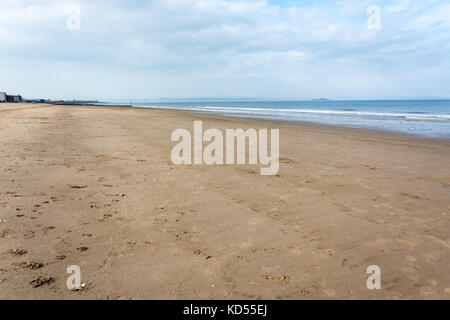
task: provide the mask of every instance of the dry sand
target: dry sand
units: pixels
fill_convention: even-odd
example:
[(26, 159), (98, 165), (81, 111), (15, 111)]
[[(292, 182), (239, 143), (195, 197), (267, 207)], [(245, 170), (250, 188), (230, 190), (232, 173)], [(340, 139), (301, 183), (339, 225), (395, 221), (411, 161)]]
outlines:
[[(7, 299), (140, 299), (303, 299), (450, 298), (450, 240), (450, 141), (355, 129), (231, 118), (174, 111), (13, 104), (0, 104), (0, 298)], [(192, 129), (194, 120), (203, 120), (204, 128), (280, 128), (280, 171), (278, 176), (260, 176), (258, 166), (176, 166), (170, 162), (171, 134), (175, 128)], [(68, 265), (79, 265), (85, 289), (74, 292), (66, 288)], [(382, 290), (366, 289), (366, 267), (377, 264), (381, 268)]]

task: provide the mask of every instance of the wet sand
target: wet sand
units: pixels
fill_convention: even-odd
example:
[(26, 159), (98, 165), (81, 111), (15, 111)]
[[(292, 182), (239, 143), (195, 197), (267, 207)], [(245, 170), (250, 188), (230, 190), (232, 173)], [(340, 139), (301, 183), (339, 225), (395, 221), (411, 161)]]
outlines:
[[(0, 104), (0, 299), (346, 299), (450, 299), (450, 240), (450, 140), (424, 138), (374, 131), (282, 122), (231, 118), (175, 111), (13, 104)], [(217, 166), (173, 165), (170, 160), (172, 130), (179, 128), (193, 129), (193, 120), (203, 120), (203, 128), (280, 128), (280, 170), (278, 176), (260, 176), (259, 165)], [(66, 289), (67, 269), (70, 265), (79, 265), (84, 289), (77, 291)], [(366, 269), (370, 264), (381, 267), (381, 290), (368, 290)]]

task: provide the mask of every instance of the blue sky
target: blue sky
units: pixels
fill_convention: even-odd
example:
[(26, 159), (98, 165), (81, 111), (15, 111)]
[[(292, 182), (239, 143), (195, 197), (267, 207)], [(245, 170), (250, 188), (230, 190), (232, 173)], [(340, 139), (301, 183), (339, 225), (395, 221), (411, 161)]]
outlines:
[[(359, 98), (450, 97), (450, 1), (446, 0), (305, 0), (255, 0), (185, 0), (121, 1), (117, 0), (77, 1), (0, 0), (0, 91), (19, 93), (26, 97), (96, 99), (139, 99), (165, 97), (247, 97), (305, 99), (324, 97), (340, 99)], [(380, 29), (368, 28), (367, 21), (373, 15), (366, 11), (371, 5), (380, 9)], [(77, 8), (80, 9), (80, 29), (76, 27)]]

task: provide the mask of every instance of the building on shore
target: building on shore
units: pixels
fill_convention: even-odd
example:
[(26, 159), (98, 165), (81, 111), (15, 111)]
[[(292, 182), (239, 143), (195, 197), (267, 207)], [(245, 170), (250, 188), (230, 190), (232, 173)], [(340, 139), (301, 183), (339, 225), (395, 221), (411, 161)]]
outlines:
[(14, 102), (12, 103), (22, 102), (22, 100), (23, 100), (21, 95), (9, 95), (5, 93), (7, 92), (0, 92), (0, 103), (3, 102)]
[(7, 94), (4, 92), (0, 92), (0, 103), (3, 102), (7, 102)]
[(22, 98), (21, 95), (13, 95), (12, 98), (13, 101), (11, 102), (22, 102)]

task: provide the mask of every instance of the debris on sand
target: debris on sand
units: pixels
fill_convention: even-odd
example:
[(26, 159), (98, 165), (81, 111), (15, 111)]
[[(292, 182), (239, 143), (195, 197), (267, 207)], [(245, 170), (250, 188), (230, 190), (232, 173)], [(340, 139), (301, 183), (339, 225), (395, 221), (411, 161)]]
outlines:
[(60, 260), (64, 260), (66, 257), (66, 255), (59, 255), (55, 257), (57, 258), (55, 259)]
[(79, 247), (76, 249), (80, 252), (83, 252), (89, 249), (88, 248), (88, 247), (81, 246), (83, 247)]
[(29, 282), (29, 284), (32, 288), (36, 288), (41, 286), (45, 284), (49, 284), (55, 280), (51, 277), (43, 277), (41, 276), (36, 279)]

